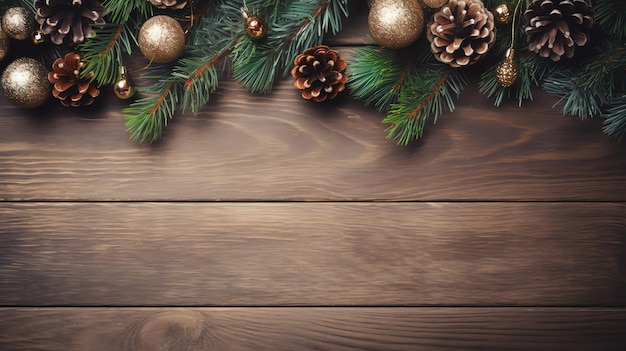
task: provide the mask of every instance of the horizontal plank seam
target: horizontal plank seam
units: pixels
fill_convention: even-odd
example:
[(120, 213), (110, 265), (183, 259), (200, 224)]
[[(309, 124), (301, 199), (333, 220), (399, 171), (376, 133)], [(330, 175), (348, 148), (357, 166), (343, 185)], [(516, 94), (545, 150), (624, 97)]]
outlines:
[(37, 308), (81, 308), (90, 309), (129, 308), (221, 308), (226, 309), (233, 308), (250, 309), (265, 308), (288, 309), (311, 308), (338, 308), (347, 309), (370, 308), (374, 309), (381, 308), (413, 308), (417, 309), (436, 308), (452, 308), (483, 309), (487, 308), (494, 309), (526, 309), (530, 308), (543, 309), (567, 309), (574, 308), (597, 309), (626, 309), (626, 305), (593, 305), (571, 304), (545, 305), (465, 305), (461, 304), (439, 305), (410, 305), (391, 304), (387, 305), (0, 305), (0, 309), (5, 308), (16, 308), (20, 309)]
[(512, 200), (506, 199), (502, 200), (480, 199), (461, 199), (457, 200), (451, 199), (423, 200), (394, 200), (376, 199), (354, 200), (257, 200), (253, 199), (247, 200), (194, 200), (190, 199), (174, 200), (145, 199), (139, 200), (87, 200), (83, 199), (71, 200), (31, 199), (26, 200), (0, 200), (0, 203), (11, 204), (44, 203), (68, 204), (75, 203), (188, 203), (211, 204), (244, 204), (248, 203), (252, 204), (265, 203), (282, 203), (289, 204), (293, 203), (312, 204), (331, 204), (354, 203), (388, 203), (409, 204), (413, 203), (417, 204), (440, 203), (545, 203), (557, 203), (580, 204), (594, 203), (603, 204), (626, 204), (626, 200), (570, 200), (566, 199), (558, 200)]

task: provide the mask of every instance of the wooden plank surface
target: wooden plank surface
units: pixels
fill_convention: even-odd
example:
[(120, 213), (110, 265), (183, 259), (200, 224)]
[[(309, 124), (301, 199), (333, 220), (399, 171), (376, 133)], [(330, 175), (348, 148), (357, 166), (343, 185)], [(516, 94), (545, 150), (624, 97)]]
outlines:
[(152, 308), (148, 309), (128, 308), (111, 309), (95, 308), (14, 309), (3, 307), (0, 311), (0, 349), (7, 351), (70, 351), (205, 350), (237, 351), (286, 350), (370, 350), (393, 351), (523, 350), (580, 351), (585, 350), (622, 351), (626, 341), (626, 309), (545, 308), (541, 309), (513, 308), (197, 308)]
[(0, 305), (41, 306), (103, 305), (108, 306), (206, 306), (455, 305), (498, 306), (624, 305), (626, 301), (626, 204), (604, 203), (4, 203), (0, 208)]
[(48, 116), (30, 116), (0, 102), (0, 200), (233, 200), (237, 201), (316, 200), (601, 200), (626, 201), (626, 148), (602, 134), (599, 120), (582, 121), (564, 117), (551, 107), (555, 100), (540, 92), (530, 107), (521, 110), (512, 104), (497, 110), (472, 87), (464, 94), (456, 110), (429, 127), (424, 139), (410, 147), (400, 147), (385, 139), (382, 115), (348, 98), (324, 106), (302, 101), (289, 81), (283, 81), (271, 96), (251, 96), (228, 80), (208, 106), (197, 115), (178, 116), (169, 126), (164, 140), (156, 145), (140, 144), (128, 140), (121, 114), (123, 104), (115, 101), (98, 109), (72, 113), (64, 109), (53, 109)]

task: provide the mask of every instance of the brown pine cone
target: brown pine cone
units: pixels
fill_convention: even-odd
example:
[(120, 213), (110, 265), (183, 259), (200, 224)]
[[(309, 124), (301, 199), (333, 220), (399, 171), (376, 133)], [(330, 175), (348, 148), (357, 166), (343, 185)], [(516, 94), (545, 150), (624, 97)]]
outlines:
[(583, 46), (587, 43), (590, 30), (594, 22), (594, 10), (585, 0), (534, 0), (524, 14), (525, 18), (530, 23), (524, 28), (529, 46), (529, 50), (538, 53), (542, 57), (549, 57), (554, 61), (559, 61), (563, 55), (569, 58), (574, 57), (575, 46)]
[(93, 104), (94, 98), (98, 96), (100, 92), (96, 85), (91, 83), (90, 79), (93, 75), (92, 71), (86, 77), (81, 77), (81, 72), (85, 65), (81, 60), (81, 55), (74, 53), (69, 53), (63, 58), (58, 58), (52, 65), (53, 70), (48, 75), (48, 79), (53, 85), (52, 95), (60, 101), (62, 105), (75, 107)]
[(58, 45), (62, 44), (64, 40), (74, 44), (80, 43), (84, 41), (86, 37), (90, 37), (95, 34), (90, 24), (99, 23), (104, 23), (103, 17), (107, 11), (98, 0), (35, 0), (34, 4), (36, 9), (36, 19), (40, 26), (43, 34), (50, 34), (50, 38), (53, 43)]
[(294, 86), (301, 91), (303, 99), (312, 99), (319, 102), (335, 98), (340, 92), (344, 90), (348, 77), (345, 72), (347, 65), (345, 60), (341, 58), (339, 52), (331, 49), (327, 46), (322, 45), (309, 48), (295, 58), (291, 74), (295, 79)]
[(427, 26), (427, 37), (431, 44), (431, 49), (437, 59), (454, 67), (460, 67), (470, 65), (479, 60), (490, 48), (495, 40), (494, 16), (484, 5), (481, 0), (451, 0), (434, 14)]
[(185, 7), (187, 3), (187, 0), (150, 0), (150, 3), (157, 8), (162, 9), (172, 9), (177, 10), (181, 9)]

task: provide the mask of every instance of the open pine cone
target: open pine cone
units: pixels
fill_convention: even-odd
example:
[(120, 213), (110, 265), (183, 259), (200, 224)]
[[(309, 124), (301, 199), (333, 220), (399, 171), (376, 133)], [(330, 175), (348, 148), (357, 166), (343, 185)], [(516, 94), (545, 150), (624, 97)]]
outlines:
[(157, 8), (162, 9), (172, 9), (177, 10), (181, 9), (185, 7), (187, 3), (187, 0), (150, 0), (150, 3)]
[(562, 56), (573, 58), (576, 46), (584, 46), (588, 40), (589, 33), (594, 21), (593, 17), (594, 13), (593, 8), (584, 0), (535, 0), (530, 5), (524, 15), (529, 24), (524, 28), (529, 46), (529, 50), (538, 53), (542, 57), (549, 57), (554, 61), (559, 61)]
[(52, 95), (60, 101), (62, 105), (75, 107), (93, 104), (94, 98), (98, 96), (100, 92), (96, 85), (91, 83), (90, 79), (93, 75), (92, 71), (85, 77), (81, 77), (81, 72), (85, 65), (81, 60), (81, 55), (74, 53), (69, 53), (63, 58), (58, 58), (52, 65), (53, 70), (48, 75), (48, 79), (53, 85)]
[(327, 46), (322, 45), (309, 48), (295, 58), (291, 74), (295, 79), (294, 86), (301, 91), (303, 99), (312, 99), (319, 102), (335, 98), (340, 92), (344, 90), (348, 77), (345, 71), (347, 67), (346, 61), (340, 57), (339, 52), (331, 49)]
[(437, 59), (454, 67), (460, 67), (470, 65), (477, 61), (489, 50), (495, 39), (494, 16), (484, 5), (481, 0), (451, 0), (434, 14), (427, 26), (427, 37), (431, 44), (431, 49)]
[(106, 8), (102, 6), (100, 2), (96, 0), (35, 0), (34, 4), (36, 9), (36, 18), (41, 27), (42, 34), (50, 34), (50, 38), (53, 43), (59, 45), (65, 40), (75, 44), (83, 42), (86, 37), (91, 37), (94, 33), (91, 24), (98, 23), (104, 23), (103, 17), (106, 12)]

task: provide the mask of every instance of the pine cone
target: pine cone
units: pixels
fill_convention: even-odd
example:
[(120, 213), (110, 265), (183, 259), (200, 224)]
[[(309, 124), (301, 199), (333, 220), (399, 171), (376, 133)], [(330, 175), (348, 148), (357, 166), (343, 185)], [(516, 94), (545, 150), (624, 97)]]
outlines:
[(81, 55), (74, 53), (69, 53), (63, 58), (58, 58), (52, 65), (53, 70), (48, 75), (48, 79), (53, 85), (52, 95), (60, 100), (62, 105), (75, 107), (93, 104), (94, 98), (98, 96), (100, 92), (96, 85), (91, 83), (90, 79), (93, 75), (92, 71), (86, 77), (81, 77), (81, 72), (85, 65), (81, 60)]
[(104, 23), (103, 17), (106, 12), (106, 8), (104, 8), (98, 0), (35, 0), (34, 4), (36, 9), (36, 18), (41, 27), (43, 34), (50, 34), (51, 41), (55, 44), (60, 45), (65, 40), (75, 44), (83, 42), (86, 37), (91, 37), (94, 33), (90, 24), (99, 23)]
[(484, 5), (481, 0), (451, 0), (434, 14), (427, 26), (427, 37), (431, 44), (431, 49), (437, 59), (454, 67), (460, 67), (470, 65), (476, 62), (489, 50), (495, 39), (494, 16)]
[(301, 91), (303, 99), (312, 99), (319, 102), (335, 98), (340, 92), (344, 90), (348, 77), (345, 72), (347, 65), (345, 60), (341, 58), (339, 52), (331, 49), (327, 46), (322, 45), (309, 48), (295, 58), (291, 74), (295, 79), (294, 86)]
[(584, 0), (535, 0), (530, 5), (524, 15), (529, 24), (524, 28), (529, 46), (529, 50), (538, 53), (542, 57), (549, 57), (554, 61), (559, 61), (564, 54), (568, 58), (574, 57), (575, 46), (584, 46), (588, 40), (589, 33), (594, 21), (593, 17), (594, 13), (593, 8)]
[(181, 9), (185, 7), (187, 3), (187, 0), (150, 0), (150, 3), (157, 8), (162, 9), (170, 9), (177, 10)]

